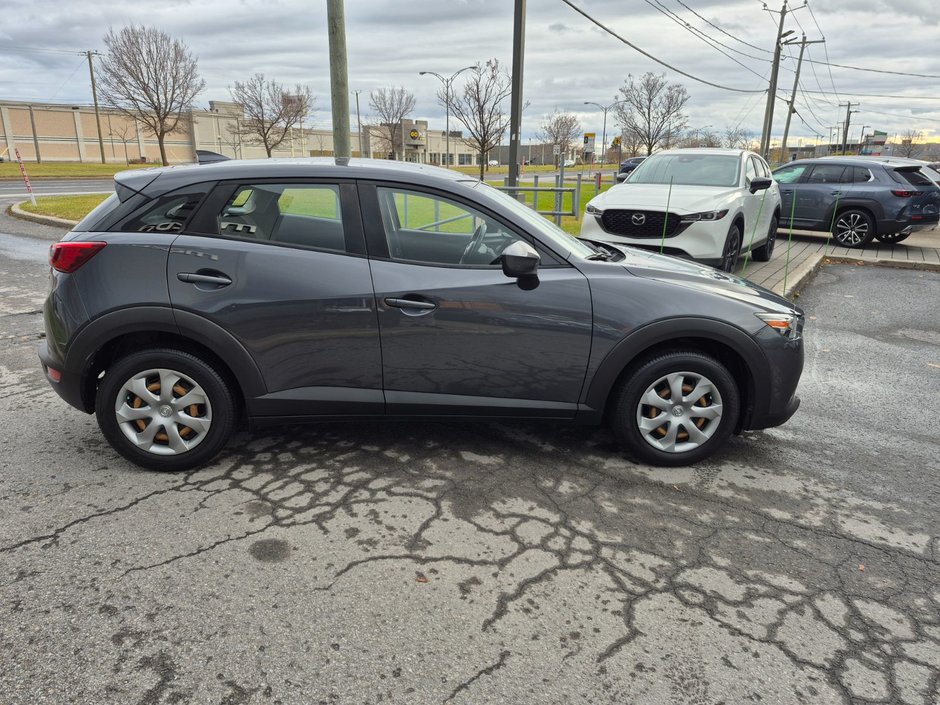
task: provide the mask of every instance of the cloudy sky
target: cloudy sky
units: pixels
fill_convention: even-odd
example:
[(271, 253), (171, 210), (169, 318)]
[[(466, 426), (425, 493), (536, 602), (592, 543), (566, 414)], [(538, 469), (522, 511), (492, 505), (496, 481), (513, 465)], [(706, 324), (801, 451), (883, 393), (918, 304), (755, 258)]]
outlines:
[[(4, 22), (0, 26), (0, 99), (91, 103), (87, 66), (77, 52), (104, 48), (102, 39), (108, 28), (133, 23), (152, 25), (184, 40), (197, 57), (208, 88), (196, 99), (200, 108), (212, 100), (229, 100), (228, 86), (258, 70), (285, 83), (306, 83), (317, 97), (314, 125), (330, 126), (329, 76), (325, 0), (5, 0)], [(786, 29), (827, 42), (808, 47), (802, 73), (790, 141), (814, 139), (845, 119), (840, 103), (859, 103), (850, 133), (854, 139), (864, 124), (896, 135), (912, 129), (940, 139), (940, 53), (937, 42), (940, 4), (933, 0), (811, 0), (808, 6), (799, 6), (787, 16)], [(578, 113), (584, 130), (602, 132), (602, 116), (583, 102), (611, 103), (628, 75), (657, 71), (688, 88), (690, 125), (720, 131), (738, 125), (759, 135), (765, 98), (761, 93), (734, 92), (706, 85), (661, 66), (611, 36), (559, 0), (528, 0), (524, 94), (530, 105), (525, 114), (523, 136), (530, 139), (546, 115), (557, 109)], [(410, 3), (394, 0), (345, 0), (350, 89), (362, 89), (362, 116), (370, 115), (366, 94), (377, 87), (403, 85), (417, 96), (416, 116), (443, 128), (443, 109), (436, 102), (437, 80), (417, 75), (421, 70), (445, 73), (494, 57), (510, 66), (513, 0), (440, 0)], [(715, 84), (744, 91), (766, 90), (778, 14), (766, 11), (763, 0), (576, 0), (576, 5), (613, 31), (669, 65)], [(790, 95), (798, 50), (789, 48), (780, 73), (780, 93)], [(930, 76), (926, 78), (825, 66), (825, 62)], [(778, 101), (774, 134), (781, 135), (786, 106)], [(769, 9), (780, 10), (780, 0), (768, 0)]]

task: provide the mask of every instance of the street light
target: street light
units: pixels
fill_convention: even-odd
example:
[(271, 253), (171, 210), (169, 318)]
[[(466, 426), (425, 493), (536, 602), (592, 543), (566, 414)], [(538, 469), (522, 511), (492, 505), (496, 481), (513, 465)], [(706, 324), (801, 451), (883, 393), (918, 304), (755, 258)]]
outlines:
[(449, 109), (451, 90), (451, 86), (456, 77), (464, 71), (474, 69), (476, 66), (468, 66), (455, 71), (448, 79), (435, 72), (431, 71), (421, 71), (418, 75), (432, 75), (442, 82), (445, 92), (445, 119), (446, 123), (445, 128), (445, 138), (446, 150), (445, 167), (449, 168), (450, 164), (449, 139)]
[(603, 112), (602, 150), (602, 158), (605, 164), (606, 162), (606, 124), (608, 111), (624, 101), (623, 100), (619, 100), (607, 106), (603, 106), (598, 103), (590, 101), (584, 101), (584, 105), (593, 105)]

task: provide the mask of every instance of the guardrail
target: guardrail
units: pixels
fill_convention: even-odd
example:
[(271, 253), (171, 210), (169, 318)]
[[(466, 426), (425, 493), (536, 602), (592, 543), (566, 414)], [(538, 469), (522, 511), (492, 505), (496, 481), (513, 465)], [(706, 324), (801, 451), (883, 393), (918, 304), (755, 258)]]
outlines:
[[(508, 186), (508, 177), (504, 177), (503, 185), (497, 188), (509, 194), (542, 215), (553, 217), (556, 224), (560, 226), (562, 216), (569, 216), (578, 219), (582, 190), (586, 185), (583, 178), (584, 174), (580, 172), (572, 179), (565, 179), (563, 169), (561, 174), (550, 178), (554, 186), (539, 186), (539, 174), (534, 174), (532, 186)], [(539, 196), (543, 193), (555, 194), (551, 202), (554, 206), (549, 210), (539, 208)], [(589, 175), (589, 184), (594, 187), (595, 196), (599, 191), (602, 179), (600, 174)], [(565, 207), (566, 196), (570, 194), (570, 207)], [(574, 180), (574, 186), (564, 186), (563, 184)], [(528, 196), (531, 192), (531, 204)]]

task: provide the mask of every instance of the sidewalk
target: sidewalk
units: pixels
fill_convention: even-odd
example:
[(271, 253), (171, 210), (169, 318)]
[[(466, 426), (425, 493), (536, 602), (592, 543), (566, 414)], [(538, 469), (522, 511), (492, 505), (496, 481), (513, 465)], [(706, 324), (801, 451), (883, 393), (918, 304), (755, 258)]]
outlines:
[(789, 297), (798, 292), (822, 264), (825, 258), (876, 263), (909, 267), (921, 267), (940, 270), (940, 228), (913, 234), (901, 243), (894, 245), (885, 244), (875, 240), (867, 247), (859, 249), (842, 247), (830, 239), (827, 246), (827, 233), (793, 231), (792, 237), (787, 229), (780, 229), (772, 260), (768, 262), (742, 261), (735, 273), (753, 282)]

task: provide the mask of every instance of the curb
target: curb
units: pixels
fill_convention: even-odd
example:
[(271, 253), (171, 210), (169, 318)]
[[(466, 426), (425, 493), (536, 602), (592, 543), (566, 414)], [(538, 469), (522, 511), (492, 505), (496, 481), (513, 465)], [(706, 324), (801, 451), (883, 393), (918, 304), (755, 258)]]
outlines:
[(788, 285), (780, 294), (786, 298), (791, 299), (798, 298), (803, 288), (812, 280), (823, 265), (826, 258), (823, 254), (818, 254), (809, 258), (793, 271), (792, 277), (788, 277)]
[(853, 264), (859, 266), (876, 266), (925, 271), (940, 271), (940, 263), (920, 262), (904, 260), (884, 259), (878, 259), (872, 260), (842, 256), (825, 256), (825, 260), (824, 264)]
[(74, 227), (79, 221), (68, 220), (51, 216), (47, 216), (30, 213), (23, 210), (19, 207), (21, 203), (26, 203), (24, 201), (10, 205), (9, 214), (20, 219), (57, 227), (70, 228)]

